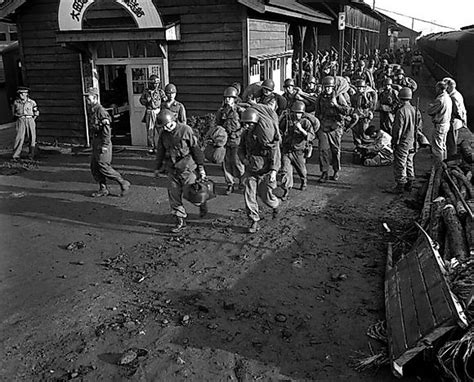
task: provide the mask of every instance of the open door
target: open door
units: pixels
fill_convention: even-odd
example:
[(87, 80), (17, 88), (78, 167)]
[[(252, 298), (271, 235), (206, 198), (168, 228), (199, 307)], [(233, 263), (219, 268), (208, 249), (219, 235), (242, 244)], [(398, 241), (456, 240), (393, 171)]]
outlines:
[(157, 63), (157, 60), (153, 60), (153, 62), (141, 64), (131, 64), (127, 65), (127, 71), (128, 91), (130, 110), (130, 120), (132, 145), (145, 146), (147, 145), (147, 136), (144, 123), (142, 121), (145, 111), (145, 107), (140, 102), (141, 95), (148, 85), (148, 78), (153, 74), (157, 75), (160, 79), (162, 88), (164, 86), (167, 80), (164, 75), (163, 65), (161, 61)]

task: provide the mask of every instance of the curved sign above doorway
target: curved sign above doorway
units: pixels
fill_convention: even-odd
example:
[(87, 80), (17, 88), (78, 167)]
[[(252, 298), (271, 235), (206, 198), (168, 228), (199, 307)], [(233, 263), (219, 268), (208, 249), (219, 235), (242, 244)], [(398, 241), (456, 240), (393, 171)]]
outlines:
[[(139, 29), (152, 28), (162, 28), (163, 24), (160, 16), (152, 0), (115, 0), (115, 2), (119, 4), (127, 10), (137, 23)], [(60, 0), (58, 16), (59, 28), (60, 31), (67, 31), (82, 30), (82, 23), (83, 17), (87, 9), (98, 0)]]

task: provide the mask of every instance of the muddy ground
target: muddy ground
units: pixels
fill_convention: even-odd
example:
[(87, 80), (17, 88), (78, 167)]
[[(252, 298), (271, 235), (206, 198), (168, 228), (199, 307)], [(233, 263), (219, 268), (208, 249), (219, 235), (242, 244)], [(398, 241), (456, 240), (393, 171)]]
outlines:
[[(351, 164), (351, 138), (345, 136), (342, 176), (338, 182), (317, 183), (319, 171), (315, 156), (309, 163), (309, 188), (305, 191), (294, 191), (275, 220), (265, 208), (261, 231), (253, 235), (246, 234), (247, 221), (241, 192), (225, 197), (221, 170), (215, 165), (207, 166), (208, 174), (217, 184), (218, 197), (210, 202), (210, 215), (200, 220), (197, 208), (186, 204), (190, 214), (188, 230), (176, 235), (168, 233), (173, 220), (169, 214), (165, 178), (153, 179), (153, 158), (143, 153), (126, 151), (115, 154), (114, 165), (134, 186), (129, 196), (93, 199), (88, 196), (95, 188), (89, 172), (87, 154), (62, 154), (55, 150), (43, 151), (38, 162), (12, 166), (4, 155), (0, 188), (0, 219), (2, 231), (0, 258), (0, 379), (7, 381), (65, 380), (106, 381), (288, 381), (395, 381), (388, 367), (360, 372), (354, 369), (354, 361), (382, 348), (380, 344), (366, 336), (367, 327), (385, 318), (383, 287), (387, 242), (396, 240), (417, 216), (416, 195), (429, 170), (430, 158), (427, 149), (418, 152), (416, 159), (418, 181), (412, 194), (400, 197), (383, 192), (393, 185), (392, 167), (368, 168)], [(138, 352), (138, 358), (125, 367), (117, 365), (124, 351), (131, 348)], [(67, 249), (67, 244), (83, 241), (83, 248)], [(418, 368), (406, 380), (414, 380), (422, 371)], [(387, 223), (393, 232), (387, 233), (382, 223)], [(425, 375), (418, 380), (432, 380)]]

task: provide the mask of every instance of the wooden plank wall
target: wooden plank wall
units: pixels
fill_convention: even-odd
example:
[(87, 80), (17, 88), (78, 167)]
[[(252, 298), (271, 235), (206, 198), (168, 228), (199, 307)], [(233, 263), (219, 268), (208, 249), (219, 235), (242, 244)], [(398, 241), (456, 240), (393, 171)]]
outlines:
[(170, 82), (174, 83), (178, 89), (177, 99), (185, 105), (189, 115), (201, 115), (216, 111), (222, 102), (222, 95), (225, 88), (235, 81), (243, 82), (243, 25), (242, 21), (245, 8), (235, 1), (223, 0), (184, 0), (177, 2), (173, 0), (160, 0), (155, 2), (158, 10), (165, 18), (172, 18), (176, 15), (181, 21), (181, 41), (175, 42), (169, 42), (169, 74)]
[(276, 54), (284, 52), (293, 47), (287, 47), (287, 30), (288, 24), (283, 22), (272, 21), (252, 19), (249, 19), (249, 28), (250, 56), (257, 56), (267, 54)]
[(27, 3), (20, 14), (17, 24), (19, 28), (18, 32), (21, 49), (26, 84), (31, 88), (31, 97), (37, 101), (41, 115), (37, 124), (38, 139), (67, 141), (84, 143), (85, 139), (85, 128), (79, 57), (77, 53), (61, 47), (56, 41), (56, 31), (58, 27), (57, 16), (59, 0), (35, 0)]

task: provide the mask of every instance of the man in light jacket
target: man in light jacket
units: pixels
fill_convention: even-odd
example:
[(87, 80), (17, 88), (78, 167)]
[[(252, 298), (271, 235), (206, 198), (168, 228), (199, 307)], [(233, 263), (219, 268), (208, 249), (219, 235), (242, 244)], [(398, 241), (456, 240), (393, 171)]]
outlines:
[(440, 162), (446, 159), (447, 154), (446, 151), (446, 139), (450, 126), (452, 110), (452, 101), (447, 91), (447, 84), (440, 80), (436, 85), (436, 93), (437, 95), (434, 102), (429, 105), (427, 112), (432, 118), (432, 120), (434, 127), (432, 139), (432, 154), (435, 159)]
[(457, 147), (458, 133), (460, 128), (467, 126), (467, 114), (462, 94), (456, 89), (456, 83), (454, 79), (448, 77), (443, 79), (447, 86), (447, 91), (452, 101), (452, 112), (451, 117), (450, 128), (448, 132), (446, 144), (447, 148), (447, 157), (450, 158), (456, 155), (457, 151)]

